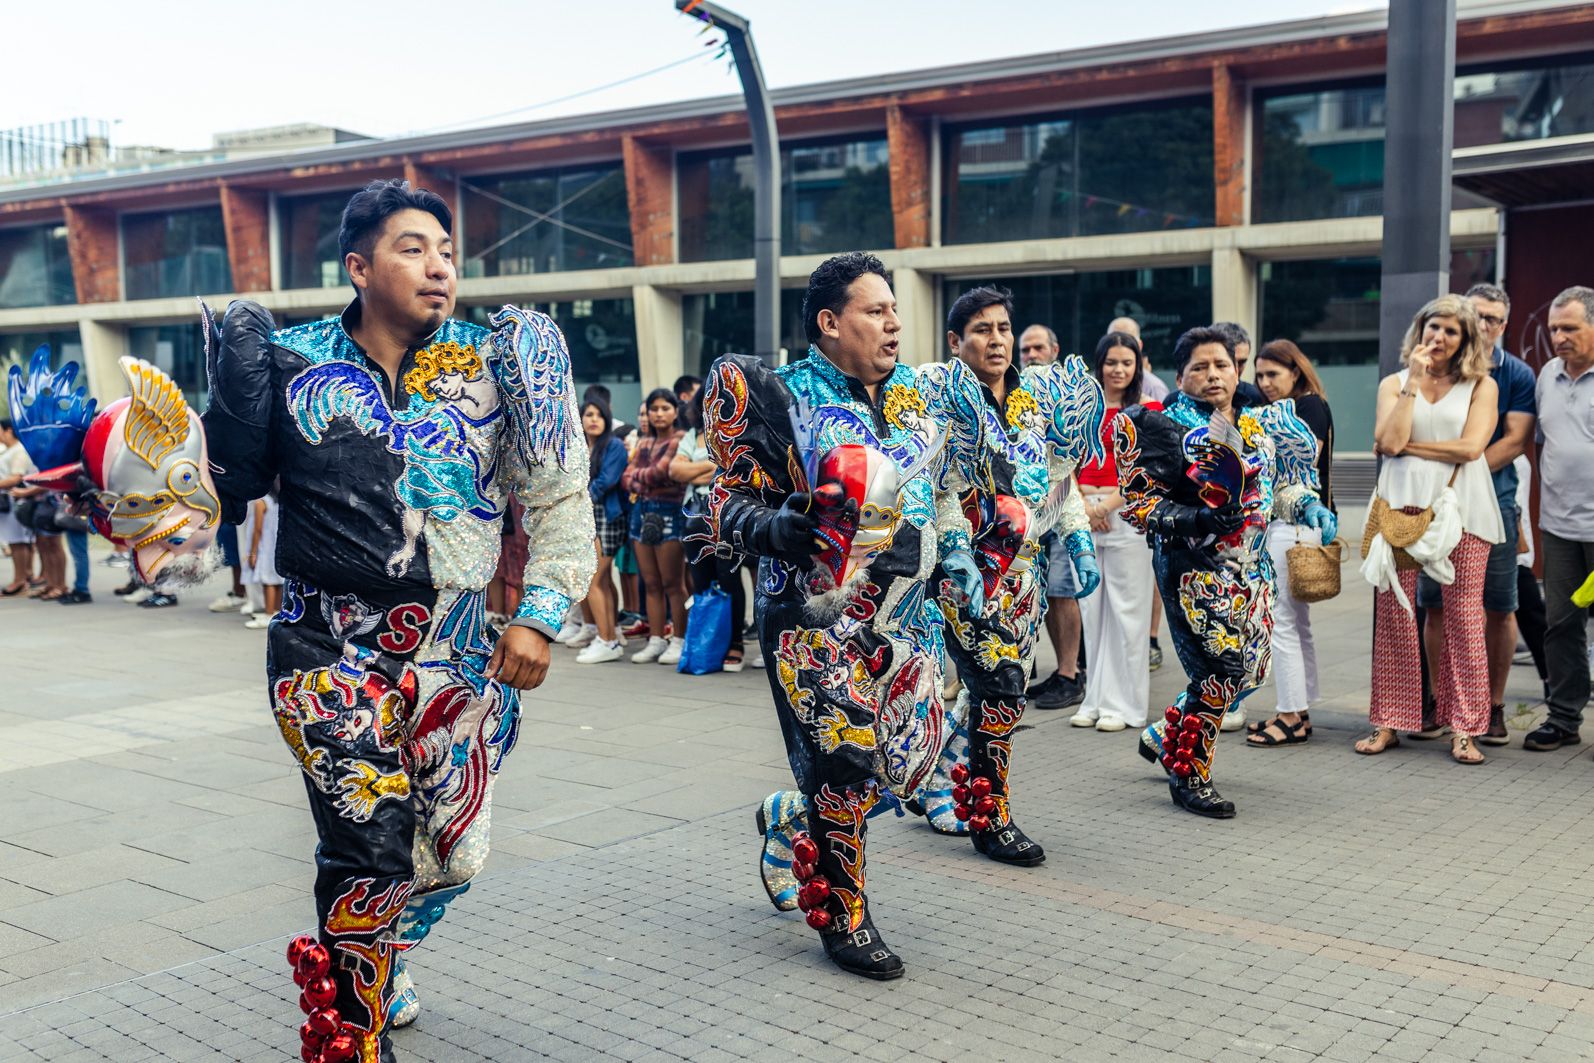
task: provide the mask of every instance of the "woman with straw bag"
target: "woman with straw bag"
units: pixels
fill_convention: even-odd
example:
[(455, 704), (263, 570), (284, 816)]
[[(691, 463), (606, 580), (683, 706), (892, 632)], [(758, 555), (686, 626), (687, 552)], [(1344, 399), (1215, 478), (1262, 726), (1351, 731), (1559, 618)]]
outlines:
[[(1248, 728), (1247, 744), (1264, 748), (1303, 743), (1311, 737), (1310, 704), (1319, 697), (1317, 663), (1310, 619), (1310, 603), (1333, 597), (1339, 590), (1339, 568), (1343, 544), (1338, 540), (1322, 546), (1317, 530), (1281, 520), (1269, 525), (1266, 545), (1279, 578), (1273, 605), (1272, 659), (1277, 701), (1275, 715)], [(1334, 511), (1331, 483), (1333, 420), (1320, 379), (1308, 357), (1292, 342), (1283, 338), (1266, 343), (1256, 355), (1255, 382), (1270, 404), (1292, 398), (1297, 416), (1310, 428), (1318, 443), (1317, 469), (1323, 503)]]
[(1452, 757), (1460, 764), (1477, 765), (1485, 760), (1474, 739), (1488, 729), (1490, 696), (1482, 598), (1489, 546), (1504, 540), (1501, 517), (1484, 454), (1497, 418), (1497, 388), (1489, 374), (1491, 353), (1469, 300), (1449, 294), (1429, 302), (1416, 314), (1403, 342), (1402, 361), (1408, 368), (1381, 381), (1374, 432), (1376, 450), (1385, 457), (1363, 537), (1364, 576), (1377, 588), (1370, 716), (1374, 731), (1354, 745), (1358, 753), (1372, 756), (1398, 744), (1398, 732), (1422, 729), (1422, 687), (1417, 655), (1422, 652), (1412, 605), (1419, 568), (1443, 587), (1444, 648), (1442, 661), (1430, 661), (1439, 722), (1453, 727)]

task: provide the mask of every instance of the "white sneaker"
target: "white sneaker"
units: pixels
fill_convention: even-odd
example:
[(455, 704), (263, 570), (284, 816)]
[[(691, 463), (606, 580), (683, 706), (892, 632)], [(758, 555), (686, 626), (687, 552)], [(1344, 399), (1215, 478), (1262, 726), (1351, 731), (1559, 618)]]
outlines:
[(136, 605), (142, 602), (154, 593), (149, 587), (139, 587), (138, 589), (124, 596), (122, 600), (127, 603)]
[(1229, 732), (1242, 729), (1246, 721), (1246, 716), (1243, 708), (1236, 708), (1225, 713), (1220, 725), (1220, 731)]
[(581, 624), (566, 621), (555, 636), (554, 641), (560, 644), (568, 645), (570, 640), (580, 634), (583, 628)]
[(608, 642), (600, 638), (595, 638), (576, 655), (575, 662), (579, 664), (597, 664), (621, 660), (624, 656), (624, 643), (620, 641)]
[(208, 606), (208, 611), (214, 613), (237, 612), (243, 606), (247, 604), (246, 598), (228, 592), (212, 601)]
[(573, 637), (566, 641), (566, 645), (572, 648), (579, 649), (587, 647), (597, 638), (597, 629), (595, 625), (583, 625), (582, 629)]
[(1103, 714), (1095, 724), (1095, 729), (1099, 732), (1114, 732), (1124, 730), (1127, 725), (1125, 721), (1118, 717), (1110, 714)]
[(763, 653), (761, 652), (754, 656), (749, 663), (750, 667), (761, 669), (765, 668), (765, 659)]
[(246, 629), (255, 630), (260, 630), (267, 629), (270, 623), (271, 617), (265, 613), (254, 613), (243, 625)]
[(655, 663), (670, 645), (663, 637), (651, 636), (643, 648), (631, 656), (631, 660), (635, 663)]
[(656, 661), (661, 665), (674, 666), (680, 661), (684, 647), (683, 639), (671, 637), (668, 641), (668, 646)]
[(1092, 727), (1097, 725), (1099, 715), (1099, 709), (1082, 705), (1069, 721), (1072, 727)]

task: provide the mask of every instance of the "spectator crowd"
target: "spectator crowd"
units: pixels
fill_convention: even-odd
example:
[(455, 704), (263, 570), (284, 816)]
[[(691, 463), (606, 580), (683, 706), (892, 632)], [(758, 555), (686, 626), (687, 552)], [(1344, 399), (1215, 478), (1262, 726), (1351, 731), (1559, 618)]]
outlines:
[[(1548, 717), (1522, 741), (1535, 752), (1577, 745), (1591, 684), (1586, 626), (1594, 553), (1594, 288), (1571, 286), (1550, 303), (1547, 324), (1553, 356), (1536, 372), (1504, 346), (1512, 305), (1505, 289), (1483, 283), (1428, 303), (1414, 316), (1399, 353), (1401, 369), (1380, 381), (1371, 448), (1381, 461), (1363, 540), (1361, 574), (1376, 587), (1368, 733), (1354, 744), (1357, 754), (1381, 755), (1407, 739), (1449, 737), (1451, 758), (1467, 766), (1484, 762), (1482, 747), (1508, 744), (1504, 691), (1513, 665), (1533, 666), (1543, 687)], [(750, 566), (692, 543), (716, 472), (704, 439), (701, 381), (687, 375), (647, 395), (632, 424), (615, 419), (609, 388), (593, 384), (582, 396), (579, 415), (590, 450), (589, 490), (596, 526), (597, 574), (556, 637), (582, 666), (628, 661), (701, 672), (764, 666), (750, 635)], [(1077, 472), (1101, 573), (1100, 588), (1081, 599), (1061, 545), (1048, 541), (1046, 633), (1057, 665), (1028, 687), (1030, 708), (1072, 711), (1071, 724), (1105, 733), (1141, 728), (1163, 707), (1150, 702), (1150, 674), (1163, 666), (1160, 608), (1147, 541), (1127, 523), (1111, 444), (1115, 420), (1137, 404), (1156, 409), (1180, 381), (1159, 378), (1134, 317), (1110, 320), (1086, 359), (1106, 398), (1105, 455)], [(9, 421), (0, 420), (0, 543), (11, 565), (0, 599), (91, 605), (90, 524), (49, 491), (23, 483), (33, 468)], [(1276, 521), (1266, 543), (1278, 576), (1272, 639), (1273, 711), (1247, 723), (1243, 705), (1232, 709), (1222, 724), (1259, 748), (1291, 747), (1312, 739), (1311, 709), (1320, 696), (1310, 596), (1298, 594), (1290, 569), (1310, 530)], [(1320, 444), (1318, 470), (1324, 504), (1335, 509), (1333, 403), (1307, 351), (1284, 338), (1257, 347), (1241, 326), (1220, 322), (1242, 377), (1236, 407), (1289, 401)], [(241, 525), (225, 525), (218, 538), (231, 585), (207, 607), (262, 630), (282, 604), (283, 579), (274, 565), (278, 502), (270, 495), (252, 502)], [(514, 507), (505, 519), (501, 562), (488, 592), (488, 617), (502, 627), (517, 609), (527, 542)], [(1054, 330), (1039, 322), (1022, 330), (1012, 355), (1024, 367), (1050, 364), (1063, 354)], [(170, 608), (178, 599), (142, 586), (132, 573), (115, 595), (142, 608)], [(709, 602), (720, 622), (705, 639), (692, 617)], [(113, 552), (104, 563), (128, 568), (127, 556)]]

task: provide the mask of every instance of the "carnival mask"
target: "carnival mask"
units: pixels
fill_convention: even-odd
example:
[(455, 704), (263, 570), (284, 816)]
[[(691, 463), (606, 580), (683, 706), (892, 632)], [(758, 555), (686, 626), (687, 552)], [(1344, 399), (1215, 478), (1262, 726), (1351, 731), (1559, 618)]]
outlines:
[(816, 476), (818, 484), (814, 491), (815, 515), (824, 547), (815, 559), (831, 576), (835, 586), (842, 585), (890, 545), (901, 517), (899, 494), (899, 470), (889, 457), (864, 444), (844, 444), (832, 448), (819, 458)]
[(965, 511), (973, 528), (973, 542), (976, 564), (981, 574), (987, 599), (993, 599), (1002, 580), (1010, 573), (1021, 573), (1027, 569), (1036, 552), (1035, 545), (1027, 536), (1033, 521), (1029, 508), (1018, 498), (1008, 495), (994, 495), (983, 506), (978, 495), (965, 501)]
[(171, 586), (202, 580), (213, 567), (213, 542), (220, 518), (220, 503), (209, 473), (205, 436), (198, 415), (189, 408), (176, 384), (156, 366), (127, 356), (118, 360), (133, 394), (110, 404), (93, 418), (82, 441), (80, 462), (44, 470), (27, 481), (72, 495), (79, 508), (85, 509), (97, 533), (129, 550), (135, 576), (145, 584)]

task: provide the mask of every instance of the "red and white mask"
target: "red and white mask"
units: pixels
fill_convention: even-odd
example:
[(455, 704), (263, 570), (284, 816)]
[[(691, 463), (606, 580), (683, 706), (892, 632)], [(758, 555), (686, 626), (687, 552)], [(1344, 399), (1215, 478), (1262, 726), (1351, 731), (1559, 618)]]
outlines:
[[(829, 450), (820, 458), (814, 497), (819, 536), (827, 543), (816, 559), (829, 572), (835, 586), (843, 585), (891, 544), (901, 519), (900, 490), (900, 470), (888, 456), (863, 444), (841, 444)], [(851, 520), (849, 502), (856, 502), (856, 521)]]

